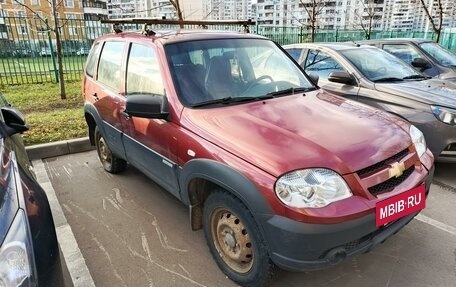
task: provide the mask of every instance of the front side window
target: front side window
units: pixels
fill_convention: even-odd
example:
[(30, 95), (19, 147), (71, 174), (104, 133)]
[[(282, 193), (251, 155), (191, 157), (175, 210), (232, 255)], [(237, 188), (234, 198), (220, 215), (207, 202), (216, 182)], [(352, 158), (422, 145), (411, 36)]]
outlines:
[(432, 42), (428, 42), (420, 44), (420, 47), (429, 55), (433, 57), (436, 61), (442, 65), (452, 67), (456, 67), (456, 54), (451, 51), (444, 48), (436, 43)]
[(300, 57), (301, 54), (303, 49), (299, 48), (290, 48), (292, 49), (287, 49), (287, 51), (290, 55), (295, 61), (299, 61)]
[[(184, 105), (195, 107), (202, 106), (207, 103), (222, 102), (226, 105), (246, 101), (258, 100), (262, 97), (270, 97), (277, 94), (288, 95), (294, 92), (297, 87), (301, 90), (314, 88), (296, 64), (281, 50), (273, 42), (261, 39), (217, 39), (200, 41), (176, 43), (165, 46), (168, 61), (179, 96)], [(290, 89), (290, 93), (282, 92)]]
[(124, 49), (125, 43), (123, 42), (106, 42), (101, 52), (98, 70), (98, 81), (110, 87), (118, 92), (120, 90), (121, 70), (122, 53)]
[(414, 47), (411, 46), (407, 44), (386, 44), (382, 46), (384, 50), (392, 54), (408, 64), (411, 64), (414, 59), (418, 58), (422, 57), (421, 56)]
[(345, 71), (343, 67), (341, 66), (339, 62), (332, 58), (331, 56), (324, 52), (319, 50), (309, 50), (305, 63), (304, 68), (306, 73), (310, 74), (310, 73), (318, 75), (320, 79), (327, 80), (330, 73), (340, 71)]
[(371, 81), (376, 82), (401, 81), (407, 79), (421, 79), (424, 77), (411, 67), (396, 57), (380, 49), (367, 47), (356, 47), (358, 48), (349, 49), (341, 51), (341, 54), (357, 68), (365, 77)]
[(126, 84), (126, 91), (127, 95), (136, 94), (142, 94), (165, 95), (165, 90), (159, 67), (159, 63), (156, 54), (153, 49), (150, 47), (133, 43), (130, 50), (127, 67)]

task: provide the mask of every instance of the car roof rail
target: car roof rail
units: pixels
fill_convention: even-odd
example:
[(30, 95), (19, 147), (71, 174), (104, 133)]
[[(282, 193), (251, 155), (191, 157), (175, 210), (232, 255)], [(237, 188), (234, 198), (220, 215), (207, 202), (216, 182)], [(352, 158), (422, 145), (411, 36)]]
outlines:
[(238, 25), (243, 27), (243, 32), (250, 33), (249, 25), (255, 25), (255, 22), (249, 19), (250, 20), (179, 20), (159, 18), (123, 18), (119, 19), (102, 19), (100, 23), (105, 23), (112, 24), (112, 30), (114, 33), (118, 33), (122, 32), (121, 26), (124, 24), (143, 24), (142, 33), (149, 36), (155, 35), (155, 32), (153, 31), (151, 26), (156, 25), (177, 25), (181, 28), (184, 28), (185, 25), (191, 25), (200, 27), (204, 29), (208, 29), (208, 26), (215, 25)]

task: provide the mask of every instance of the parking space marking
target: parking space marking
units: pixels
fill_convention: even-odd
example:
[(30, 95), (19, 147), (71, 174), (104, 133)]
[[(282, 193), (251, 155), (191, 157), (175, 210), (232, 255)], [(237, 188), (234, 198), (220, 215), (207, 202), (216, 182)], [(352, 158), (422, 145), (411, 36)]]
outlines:
[(435, 227), (450, 234), (454, 236), (456, 236), (456, 228), (433, 219), (421, 214), (419, 214), (414, 218), (422, 222), (426, 223)]
[(33, 168), (39, 183), (45, 191), (48, 198), (55, 223), (56, 230), (58, 241), (74, 287), (95, 287), (93, 280), (71, 229), (66, 219), (56, 195), (55, 191), (47, 174), (44, 164), (42, 160), (33, 161)]

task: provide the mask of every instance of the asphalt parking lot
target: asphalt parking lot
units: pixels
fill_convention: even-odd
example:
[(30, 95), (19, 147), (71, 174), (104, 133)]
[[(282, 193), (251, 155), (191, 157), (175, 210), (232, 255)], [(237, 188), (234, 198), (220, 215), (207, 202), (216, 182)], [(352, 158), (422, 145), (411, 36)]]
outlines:
[[(47, 191), (53, 210), (60, 243), (72, 282), (77, 286), (235, 286), (217, 267), (208, 251), (202, 231), (192, 232), (189, 226), (188, 211), (181, 203), (135, 169), (130, 167), (126, 172), (116, 175), (108, 174), (102, 168), (94, 150), (33, 161), (40, 182)], [(302, 273), (281, 272), (271, 286), (453, 286), (456, 280), (456, 181), (454, 174), (454, 164), (439, 164), (425, 210), (401, 231), (371, 252), (348, 260), (333, 268), (319, 271)]]

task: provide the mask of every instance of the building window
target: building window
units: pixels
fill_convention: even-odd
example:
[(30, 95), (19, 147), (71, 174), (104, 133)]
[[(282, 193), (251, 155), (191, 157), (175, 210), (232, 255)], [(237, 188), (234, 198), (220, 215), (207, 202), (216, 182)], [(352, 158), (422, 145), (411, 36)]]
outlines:
[(15, 17), (19, 17), (19, 18), (23, 17), (22, 18), (26, 17), (26, 12), (24, 11), (15, 11), (14, 14)]
[(38, 0), (32, 0), (30, 1), (31, 5), (32, 6), (40, 6), (40, 1)]
[(70, 8), (74, 8), (74, 0), (65, 0), (65, 7)]
[(26, 26), (22, 25), (21, 25), (17, 26), (18, 35), (19, 34), (24, 35), (28, 34), (28, 30)]

